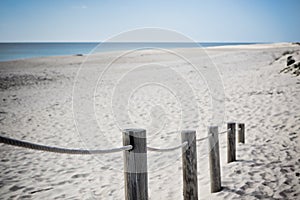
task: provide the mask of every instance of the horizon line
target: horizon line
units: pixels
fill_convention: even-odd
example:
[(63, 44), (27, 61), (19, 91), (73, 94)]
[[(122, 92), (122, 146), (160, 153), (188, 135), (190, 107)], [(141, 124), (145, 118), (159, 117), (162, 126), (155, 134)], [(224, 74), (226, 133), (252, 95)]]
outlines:
[[(172, 41), (149, 41), (144, 42), (142, 41), (113, 41), (109, 42), (101, 41), (61, 41), (57, 40), (59, 41), (0, 41), (0, 43), (194, 43), (191, 41), (192, 42)], [(278, 42), (270, 41), (196, 41), (196, 43), (289, 43), (298, 42), (296, 41), (282, 41)]]

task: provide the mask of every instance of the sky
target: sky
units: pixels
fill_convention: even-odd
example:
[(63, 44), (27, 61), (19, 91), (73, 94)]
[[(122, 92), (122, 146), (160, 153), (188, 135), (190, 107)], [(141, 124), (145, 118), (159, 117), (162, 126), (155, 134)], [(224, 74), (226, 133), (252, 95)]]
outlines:
[(177, 31), (199, 42), (300, 42), (300, 0), (179, 0), (91, 0), (0, 0), (0, 42), (70, 42), (103, 41), (121, 32), (144, 27), (152, 27), (163, 28)]

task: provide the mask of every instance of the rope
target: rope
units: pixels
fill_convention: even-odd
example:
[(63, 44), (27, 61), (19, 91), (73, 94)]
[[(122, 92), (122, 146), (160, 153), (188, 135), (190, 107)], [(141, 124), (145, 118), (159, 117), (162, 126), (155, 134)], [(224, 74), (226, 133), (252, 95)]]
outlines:
[[(54, 147), (43, 145), (32, 143), (15, 139), (2, 136), (0, 136), (0, 143), (8, 144), (9, 145), (21, 147), (36, 150), (50, 152), (58, 153), (71, 154), (98, 154), (111, 153), (129, 150), (133, 149), (132, 145), (123, 146), (121, 147), (108, 149), (98, 150), (93, 150), (73, 149), (68, 149), (64, 148)], [(177, 146), (168, 148), (162, 148), (148, 147), (146, 148), (150, 151), (162, 152), (166, 152), (176, 150), (184, 147), (188, 144), (187, 142), (183, 142), (183, 143)], [(205, 140), (209, 138), (209, 136), (208, 136), (195, 140), (197, 141), (201, 141)], [(227, 130), (219, 133), (219, 134), (223, 134), (227, 132), (229, 129)]]
[(227, 131), (231, 129), (228, 129), (228, 130), (221, 132), (218, 134), (223, 134), (229, 132)]
[(92, 150), (72, 149), (68, 149), (56, 147), (47, 146), (23, 141), (6, 137), (0, 136), (0, 143), (8, 144), (9, 145), (21, 147), (31, 149), (42, 151), (58, 153), (73, 154), (96, 154), (111, 153), (123, 151), (132, 149), (132, 145), (123, 146), (123, 147), (109, 149), (99, 150)]
[(205, 140), (209, 138), (209, 136), (208, 136), (195, 140), (197, 141), (201, 141)]
[(148, 147), (146, 148), (150, 151), (159, 152), (166, 152), (176, 150), (184, 147), (188, 144), (186, 141), (181, 144), (177, 146), (169, 148), (163, 148), (165, 149), (160, 148)]
[[(202, 141), (208, 139), (211, 134), (211, 132), (208, 136), (201, 138), (200, 138), (195, 141)], [(228, 131), (232, 129), (228, 129), (228, 130), (221, 132), (219, 132), (219, 134), (223, 134), (228, 132)]]

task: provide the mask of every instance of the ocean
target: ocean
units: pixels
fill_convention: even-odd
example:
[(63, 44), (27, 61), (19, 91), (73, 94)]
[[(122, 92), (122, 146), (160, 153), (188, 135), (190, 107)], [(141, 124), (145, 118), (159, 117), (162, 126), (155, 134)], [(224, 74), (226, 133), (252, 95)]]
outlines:
[(106, 52), (113, 51), (134, 49), (139, 48), (164, 48), (168, 49), (175, 48), (193, 48), (202, 46), (203, 47), (221, 46), (232, 45), (254, 44), (256, 43), (196, 43), (134, 43), (83, 43), (77, 42), (79, 43), (0, 43), (0, 61), (8, 61), (22, 59), (42, 57), (53, 56), (71, 55), (82, 54), (88, 54), (92, 52)]

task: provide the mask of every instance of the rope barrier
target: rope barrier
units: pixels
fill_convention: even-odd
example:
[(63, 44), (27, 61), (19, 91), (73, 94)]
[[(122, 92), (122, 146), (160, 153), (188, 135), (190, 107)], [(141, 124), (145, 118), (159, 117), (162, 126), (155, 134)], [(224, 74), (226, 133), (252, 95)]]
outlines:
[(92, 150), (72, 149), (68, 149), (56, 147), (47, 146), (33, 143), (23, 141), (6, 137), (0, 136), (0, 143), (8, 144), (9, 145), (21, 147), (36, 150), (50, 152), (58, 153), (71, 154), (98, 154), (111, 153), (123, 151), (130, 150), (133, 148), (132, 145), (123, 146), (123, 147), (107, 149), (99, 150)]
[(147, 147), (147, 150), (157, 152), (166, 152), (176, 150), (184, 147), (188, 144), (187, 142), (183, 142), (183, 143), (177, 146), (169, 148), (165, 148), (163, 149), (161, 148)]
[(195, 140), (197, 141), (201, 141), (205, 140), (209, 138), (209, 136), (206, 136), (206, 137)]
[(228, 131), (232, 129), (228, 129), (228, 130), (221, 132), (218, 134), (223, 134), (228, 132)]
[[(210, 134), (208, 136), (201, 138), (195, 140), (197, 141), (202, 141), (208, 139), (211, 134)], [(223, 134), (229, 132), (227, 131), (232, 129), (228, 129), (228, 130), (221, 132), (219, 132), (219, 134)]]
[[(50, 152), (58, 153), (71, 154), (98, 154), (111, 153), (130, 150), (133, 148), (132, 145), (123, 146), (121, 147), (108, 149), (98, 150), (93, 150), (73, 149), (69, 149), (49, 146), (32, 143), (15, 139), (2, 136), (0, 136), (0, 143), (8, 144), (9, 145), (21, 147), (36, 150)], [(162, 148), (148, 147), (146, 148), (150, 151), (161, 152), (166, 152), (176, 150), (184, 147), (189, 143), (185, 142), (177, 146), (168, 148)], [(195, 140), (197, 141), (201, 141), (205, 140), (209, 138), (209, 136), (208, 136)], [(228, 130), (218, 133), (221, 134), (227, 133), (227, 131), (231, 129), (229, 129)]]

